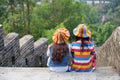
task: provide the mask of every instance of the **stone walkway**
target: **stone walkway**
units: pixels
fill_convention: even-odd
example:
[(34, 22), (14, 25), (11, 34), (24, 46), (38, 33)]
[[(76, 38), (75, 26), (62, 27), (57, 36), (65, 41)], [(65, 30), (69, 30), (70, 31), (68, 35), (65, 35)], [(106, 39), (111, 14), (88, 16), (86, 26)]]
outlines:
[(95, 72), (89, 73), (78, 73), (72, 72), (60, 73), (50, 72), (48, 68), (12, 68), (4, 67), (0, 67), (0, 80), (120, 80), (120, 76), (116, 73), (114, 69), (111, 68), (113, 67), (103, 67), (97, 68)]

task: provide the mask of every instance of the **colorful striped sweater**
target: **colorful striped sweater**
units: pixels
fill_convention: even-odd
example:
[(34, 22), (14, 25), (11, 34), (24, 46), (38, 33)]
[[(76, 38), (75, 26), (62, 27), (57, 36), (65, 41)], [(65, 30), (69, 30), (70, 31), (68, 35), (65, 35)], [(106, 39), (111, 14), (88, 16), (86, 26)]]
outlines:
[(80, 72), (91, 72), (95, 69), (96, 65), (95, 57), (96, 53), (95, 54), (94, 44), (90, 41), (85, 41), (82, 49), (81, 45), (81, 41), (75, 41), (77, 42), (73, 42), (71, 45), (71, 50), (73, 59), (72, 60), (71, 71)]

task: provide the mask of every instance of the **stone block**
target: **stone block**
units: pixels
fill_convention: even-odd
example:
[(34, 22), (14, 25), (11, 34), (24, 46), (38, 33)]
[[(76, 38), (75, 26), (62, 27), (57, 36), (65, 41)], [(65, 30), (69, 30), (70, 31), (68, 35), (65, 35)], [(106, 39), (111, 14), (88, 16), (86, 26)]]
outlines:
[(20, 52), (21, 56), (25, 57), (26, 56), (34, 53), (34, 41), (33, 36), (29, 35), (25, 35), (27, 36), (22, 37), (19, 42), (20, 44)]
[(3, 62), (2, 65), (7, 67), (8, 65), (9, 67), (14, 65), (16, 60), (20, 55), (19, 41), (19, 35), (16, 33), (9, 33), (4, 39), (5, 46), (4, 47), (3, 61), (1, 62)]
[(41, 38), (34, 43), (34, 47), (35, 61), (35, 66), (46, 66), (47, 62), (47, 57), (46, 53), (48, 45), (48, 39), (44, 38)]

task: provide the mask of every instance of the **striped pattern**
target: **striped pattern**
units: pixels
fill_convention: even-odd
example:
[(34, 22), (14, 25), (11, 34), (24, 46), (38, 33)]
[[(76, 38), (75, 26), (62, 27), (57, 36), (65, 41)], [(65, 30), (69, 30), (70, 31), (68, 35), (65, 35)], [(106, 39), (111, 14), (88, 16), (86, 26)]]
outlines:
[(52, 37), (53, 41), (58, 44), (61, 43), (67, 42), (68, 38), (69, 40), (70, 35), (69, 31), (67, 29), (63, 28), (60, 28), (56, 30)]
[(90, 41), (86, 41), (84, 45), (84, 47), (82, 50), (81, 46), (81, 42), (79, 41), (75, 42), (74, 41), (71, 45), (71, 51), (73, 52), (72, 56), (73, 54), (72, 66), (71, 67), (71, 71), (80, 72), (91, 72), (93, 70), (95, 70), (93, 69), (97, 66), (94, 64), (95, 60), (94, 58), (95, 56), (93, 55), (97, 54), (95, 52), (93, 43)]
[(89, 37), (91, 37), (91, 32), (90, 32), (85, 24), (81, 24), (79, 25), (73, 30), (73, 34), (76, 36), (84, 38)]

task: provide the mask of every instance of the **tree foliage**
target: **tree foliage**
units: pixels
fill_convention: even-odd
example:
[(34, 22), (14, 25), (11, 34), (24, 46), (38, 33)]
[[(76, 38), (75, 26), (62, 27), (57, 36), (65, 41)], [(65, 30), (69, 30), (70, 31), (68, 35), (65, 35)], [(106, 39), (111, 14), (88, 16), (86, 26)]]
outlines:
[[(5, 34), (9, 34), (8, 33), (13, 31), (19, 33), (21, 37), (26, 34), (31, 34), (35, 37), (35, 41), (36, 40), (41, 37), (45, 37), (49, 39), (49, 42), (53, 42), (51, 38), (53, 33), (56, 29), (60, 27), (64, 27), (68, 29), (70, 32), (71, 36), (70, 41), (73, 41), (74, 39), (73, 31), (72, 30), (79, 24), (87, 24), (92, 33), (92, 38), (97, 44), (98, 45), (102, 45), (107, 39), (111, 34), (114, 29), (120, 24), (119, 15), (120, 17), (120, 9), (119, 5), (118, 0), (115, 0), (115, 3), (112, 3), (113, 1), (109, 4), (95, 5), (89, 5), (85, 3), (81, 2), (77, 2), (74, 0), (32, 0), (1, 0), (0, 3), (0, 23), (4, 25)], [(105, 24), (101, 24), (101, 18), (105, 9), (106, 11), (105, 15), (106, 14), (110, 16), (109, 19), (105, 20)], [(34, 1), (41, 1), (41, 3), (40, 5), (36, 5), (36, 2)], [(114, 8), (114, 12), (113, 10)]]

